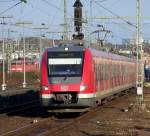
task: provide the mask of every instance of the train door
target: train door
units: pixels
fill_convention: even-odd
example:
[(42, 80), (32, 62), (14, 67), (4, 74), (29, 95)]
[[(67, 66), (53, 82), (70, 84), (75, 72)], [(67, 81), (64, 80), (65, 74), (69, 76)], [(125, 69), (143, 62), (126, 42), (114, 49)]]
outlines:
[(104, 68), (103, 59), (100, 59), (100, 90), (103, 91), (104, 89)]
[(105, 62), (105, 90), (107, 91), (109, 88), (109, 67), (108, 63), (109, 65), (109, 60), (106, 59)]
[(125, 86), (125, 63), (123, 63), (123, 70), (122, 68), (123, 74), (123, 83)]
[(121, 67), (120, 69), (121, 64), (120, 66), (120, 61), (118, 61), (118, 81), (119, 79), (118, 84), (120, 87), (121, 83), (121, 69), (120, 71)]
[(111, 79), (110, 81), (111, 77), (111, 60), (109, 58), (108, 63), (108, 90), (112, 89), (111, 88)]
[(112, 62), (112, 88), (116, 87), (115, 86), (115, 64), (113, 60)]
[(118, 75), (120, 74), (119, 67), (120, 69), (119, 65), (119, 61), (118, 60), (116, 67), (116, 86), (119, 86), (119, 80), (120, 76)]
[(99, 62), (98, 57), (94, 57), (94, 73), (95, 79), (94, 83), (95, 89), (93, 90), (97, 93), (98, 93), (100, 89), (99, 86), (99, 77), (100, 73), (99, 68)]
[(124, 85), (124, 62), (122, 62), (121, 66), (122, 76), (121, 77), (122, 81), (122, 85)]
[(110, 60), (109, 65), (110, 77), (109, 75), (110, 85), (110, 89), (114, 88), (113, 87), (113, 85), (112, 74), (113, 74), (112, 69), (112, 60)]
[(97, 84), (98, 88), (97, 86), (98, 90), (99, 93), (100, 91), (100, 58), (98, 58), (98, 63), (97, 61), (98, 69), (97, 67), (98, 73), (97, 71), (98, 75), (98, 82), (97, 80), (98, 83)]
[(117, 63), (115, 61), (115, 88), (117, 85), (117, 71), (118, 73), (117, 68)]
[(121, 61), (120, 62), (120, 85), (124, 84), (123, 83), (123, 70), (122, 72), (123, 65)]
[(107, 70), (106, 60), (104, 58), (103, 65), (103, 79), (104, 91), (108, 90), (107, 89), (107, 82), (106, 78)]

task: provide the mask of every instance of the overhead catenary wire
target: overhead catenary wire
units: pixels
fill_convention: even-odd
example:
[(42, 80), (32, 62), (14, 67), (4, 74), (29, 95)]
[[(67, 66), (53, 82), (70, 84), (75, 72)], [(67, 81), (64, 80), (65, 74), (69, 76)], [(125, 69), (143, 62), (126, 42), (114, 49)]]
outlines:
[[(64, 9), (60, 8), (54, 4), (53, 5), (50, 1), (46, 0), (41, 0), (44, 2), (48, 5), (56, 9), (62, 13), (63, 11), (64, 13)], [(68, 12), (65, 13), (72, 18), (73, 18), (73, 15)], [(57, 14), (56, 11), (55, 14)]]
[[(50, 1), (46, 0), (40, 0), (42, 1), (49, 5), (50, 6), (60, 11), (61, 13), (64, 12), (64, 9), (60, 8), (54, 4), (53, 5)], [(72, 14), (69, 13), (71, 12), (66, 12), (66, 14), (72, 18), (74, 18)]]
[(0, 16), (8, 11), (12, 9), (21, 3), (23, 2), (21, 1), (17, 3), (6, 9), (0, 13)]
[(31, 4), (32, 9), (34, 9), (38, 11), (39, 12), (43, 13), (43, 14), (48, 16), (46, 17), (51, 17), (51, 14), (50, 14), (46, 12), (41, 8), (39, 7), (34, 7), (36, 6), (32, 3), (29, 3), (30, 6)]
[[(53, 4), (47, 0), (41, 0), (50, 6), (62, 12), (64, 12), (64, 9), (58, 7), (54, 4)], [(72, 17), (72, 16), (68, 11), (67, 13), (68, 15)]]
[(131, 22), (123, 18), (117, 14), (113, 12), (107, 8), (102, 5), (98, 3), (96, 4), (100, 6), (100, 7), (104, 9), (108, 12), (120, 19), (129, 25), (135, 27), (133, 28), (137, 28), (138, 27)]
[[(126, 22), (124, 22), (124, 24), (119, 24), (119, 23), (117, 24), (122, 30), (128, 30), (132, 32), (134, 32), (134, 29), (132, 29), (123, 25), (126, 25)], [(98, 21), (94, 21), (94, 17), (93, 17), (92, 22), (94, 22), (92, 23), (91, 26), (96, 27), (96, 26), (93, 25), (96, 23), (97, 25), (99, 22)], [(110, 23), (111, 25), (114, 25), (114, 23)], [(116, 18), (118, 18), (118, 14)], [(98, 8), (98, 10), (101, 10)], [(93, 23), (95, 23), (93, 24)], [(105, 23), (105, 24), (107, 24)], [(98, 5), (97, 5), (98, 6)], [(101, 12), (101, 11), (100, 11)], [(108, 22), (109, 23), (109, 22)], [(134, 25), (134, 24), (133, 25)], [(127, 33), (127, 32), (126, 33)]]
[(12, 2), (17, 0), (0, 0), (0, 2)]
[(109, 7), (112, 7), (113, 5), (113, 7), (117, 5), (117, 3), (121, 1), (122, 0), (117, 0), (113, 1), (112, 5), (111, 3)]

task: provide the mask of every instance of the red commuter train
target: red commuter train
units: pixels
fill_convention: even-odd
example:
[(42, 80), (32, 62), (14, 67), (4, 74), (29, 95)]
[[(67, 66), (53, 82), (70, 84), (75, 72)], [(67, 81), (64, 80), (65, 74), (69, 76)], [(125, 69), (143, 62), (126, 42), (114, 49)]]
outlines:
[(70, 43), (55, 47), (49, 48), (45, 50), (42, 57), (41, 66), (41, 99), (43, 107), (72, 107), (70, 108), (79, 107), (91, 107), (95, 106), (101, 102), (101, 100), (111, 95), (113, 95), (127, 89), (135, 87), (136, 83), (136, 61), (132, 59), (107, 52), (100, 51), (87, 47), (83, 44), (81, 47), (79, 43)]
[[(25, 62), (25, 72), (38, 72), (39, 70), (39, 64), (37, 60), (35, 58), (34, 60), (28, 59), (26, 57)], [(19, 59), (17, 60), (13, 60), (11, 63), (11, 64), (10, 68), (11, 72), (23, 72), (24, 70), (24, 60), (23, 59)]]

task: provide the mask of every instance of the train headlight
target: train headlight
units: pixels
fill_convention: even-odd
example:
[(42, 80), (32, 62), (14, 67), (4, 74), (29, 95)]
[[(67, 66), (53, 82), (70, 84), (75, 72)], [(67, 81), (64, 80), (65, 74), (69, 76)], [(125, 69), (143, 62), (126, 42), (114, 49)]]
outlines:
[(80, 91), (83, 91), (87, 89), (88, 87), (88, 85), (84, 84), (85, 85), (80, 85)]
[(42, 90), (48, 91), (49, 89), (49, 87), (47, 86), (42, 86)]
[(67, 47), (65, 47), (65, 51), (68, 51), (70, 49)]

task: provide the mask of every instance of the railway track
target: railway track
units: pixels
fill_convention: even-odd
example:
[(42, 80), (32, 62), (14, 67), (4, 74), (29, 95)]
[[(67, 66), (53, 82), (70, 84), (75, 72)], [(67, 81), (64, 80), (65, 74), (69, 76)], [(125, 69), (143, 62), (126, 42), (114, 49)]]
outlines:
[(9, 89), (10, 90), (2, 91), (0, 93), (0, 113), (5, 113), (11, 111), (9, 112), (14, 111), (20, 109), (26, 108), (37, 104), (40, 104), (40, 101), (38, 88), (34, 88), (34, 86), (31, 86), (33, 87), (23, 89), (19, 88), (14, 89), (15, 86)]
[[(110, 99), (108, 99), (107, 103), (105, 102), (102, 106), (92, 109), (88, 112), (79, 116), (75, 116), (68, 118), (69, 114), (64, 114), (63, 118), (57, 118), (53, 116), (48, 116), (47, 118), (39, 120), (35, 120), (35, 121), (29, 124), (22, 126), (21, 127), (5, 133), (1, 134), (1, 136), (34, 136), (38, 135), (39, 136), (49, 136), (50, 134), (57, 135), (61, 134), (61, 133), (70, 128), (70, 126), (75, 126), (77, 122), (78, 123), (83, 122), (86, 120), (90, 120), (93, 116), (94, 118), (100, 109), (101, 111), (101, 108), (107, 105), (110, 103)], [(78, 114), (73, 114), (76, 115)], [(126, 96), (125, 94), (124, 96)], [(72, 113), (71, 115), (73, 115)]]
[[(84, 114), (79, 115), (77, 114), (62, 114), (62, 116), (55, 116), (45, 111), (41, 113), (43, 117), (46, 113), (47, 114), (44, 118), (36, 119), (34, 115), (33, 117), (34, 117), (33, 121), (29, 123), (29, 122), (24, 125), (20, 125), (20, 126), (3, 133), (2, 132), (0, 136), (51, 136), (49, 135), (58, 136), (74, 136), (78, 135), (83, 136), (87, 135), (110, 136), (108, 135), (115, 136), (137, 136), (139, 135), (146, 136), (150, 133), (149, 120), (150, 116), (144, 115), (146, 114), (138, 115), (139, 114), (133, 112), (133, 110), (129, 108), (131, 103), (135, 102), (136, 93), (127, 93), (123, 92), (125, 93), (120, 94), (121, 96), (114, 100), (108, 98), (108, 100), (103, 100), (105, 101), (102, 105), (90, 110), (90, 111)], [(145, 93), (145, 98), (149, 98), (150, 94), (148, 90), (146, 90)], [(40, 107), (39, 110), (36, 111), (32, 110), (36, 113), (40, 112)], [(33, 112), (28, 110), (27, 111), (31, 112), (30, 114)]]
[(5, 133), (3, 134), (0, 135), (2, 136), (30, 136), (30, 135), (33, 136), (33, 135), (36, 136), (36, 135), (41, 136), (49, 136), (49, 134), (57, 135), (59, 133), (65, 129), (66, 129), (72, 125), (76, 122), (80, 120), (85, 117), (86, 114), (79, 116), (74, 119), (75, 116), (74, 116), (70, 118), (59, 119), (53, 116), (51, 116), (45, 119), (38, 121), (36, 121), (31, 124), (26, 125), (22, 127), (16, 129)]
[(38, 100), (34, 101), (33, 101), (26, 103), (14, 106), (7, 108), (0, 109), (0, 113), (4, 113), (8, 115), (10, 114), (14, 114), (18, 112), (22, 112), (26, 110), (28, 110), (32, 108), (35, 108), (40, 106), (40, 101)]

